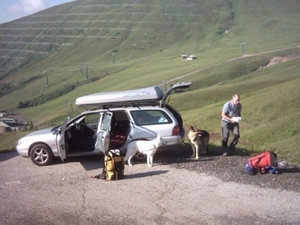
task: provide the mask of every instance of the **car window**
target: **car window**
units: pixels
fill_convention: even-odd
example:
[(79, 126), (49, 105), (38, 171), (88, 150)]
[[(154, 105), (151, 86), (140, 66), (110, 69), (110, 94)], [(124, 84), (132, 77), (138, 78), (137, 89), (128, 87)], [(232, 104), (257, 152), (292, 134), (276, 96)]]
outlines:
[(83, 114), (76, 118), (75, 122), (77, 123), (88, 124), (98, 124), (100, 116), (101, 115), (97, 112), (98, 113)]
[(100, 113), (95, 113), (97, 114), (92, 114), (86, 115), (88, 116), (84, 119), (86, 124), (95, 124), (99, 122), (100, 115), (98, 114)]
[(128, 120), (128, 118), (124, 110), (120, 110), (122, 111), (114, 111), (113, 114), (113, 120), (118, 121), (123, 121)]
[(163, 111), (159, 110), (139, 110), (135, 111), (132, 111), (130, 112), (135, 123), (139, 125), (148, 125), (165, 124), (172, 123), (172, 121), (170, 117)]
[(108, 131), (110, 126), (110, 122), (111, 114), (104, 114), (103, 119), (101, 126), (101, 130), (106, 131)]

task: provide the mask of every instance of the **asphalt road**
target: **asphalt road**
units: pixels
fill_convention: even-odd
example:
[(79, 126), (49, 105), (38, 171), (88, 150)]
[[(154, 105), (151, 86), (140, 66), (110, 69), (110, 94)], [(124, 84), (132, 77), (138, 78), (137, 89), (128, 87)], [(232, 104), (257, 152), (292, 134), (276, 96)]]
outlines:
[(11, 224), (53, 224), (57, 225), (72, 224), (151, 224), (155, 225), (166, 224), (241, 224), (245, 225), (249, 224), (300, 224), (300, 193), (292, 192), (222, 181), (215, 177), (182, 169), (176, 169), (162, 163), (162, 159), (154, 157), (154, 167), (148, 168), (145, 163), (135, 164), (131, 167), (125, 166), (125, 179), (117, 181), (106, 181), (90, 178), (90, 175), (97, 175), (101, 170), (101, 156), (93, 157), (73, 158), (64, 163), (57, 159), (52, 165), (44, 167), (35, 166), (28, 158), (23, 158), (15, 152), (0, 154), (0, 220), (2, 225)]

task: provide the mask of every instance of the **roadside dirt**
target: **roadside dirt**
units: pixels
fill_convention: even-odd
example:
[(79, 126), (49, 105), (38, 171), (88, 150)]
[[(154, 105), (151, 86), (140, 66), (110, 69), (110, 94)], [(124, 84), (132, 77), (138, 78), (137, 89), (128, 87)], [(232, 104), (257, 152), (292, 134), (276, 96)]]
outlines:
[[(44, 167), (37, 167), (27, 158), (22, 158), (15, 152), (4, 153), (0, 154), (0, 197), (1, 201), (0, 210), (1, 224), (53, 224), (57, 225), (64, 224), (167, 224), (252, 224), (300, 224), (300, 211), (299, 172), (296, 167), (293, 173), (284, 172), (279, 175), (268, 174), (246, 177), (239, 164), (245, 159), (241, 156), (225, 157), (217, 156), (203, 156), (197, 161), (188, 158), (189, 152), (185, 150), (178, 150), (170, 152), (158, 152), (154, 158), (154, 167), (148, 168), (145, 162), (137, 163), (136, 161), (132, 167), (126, 166), (125, 171), (125, 179), (117, 181), (105, 181), (91, 178), (88, 176), (97, 174), (102, 170), (101, 156), (72, 158), (63, 164), (58, 158), (52, 165)], [(283, 179), (293, 179), (290, 175), (298, 175), (297, 182), (290, 185), (298, 185), (298, 189), (292, 190), (272, 186), (264, 185), (267, 177), (276, 183)], [(241, 179), (233, 178), (237, 173)]]

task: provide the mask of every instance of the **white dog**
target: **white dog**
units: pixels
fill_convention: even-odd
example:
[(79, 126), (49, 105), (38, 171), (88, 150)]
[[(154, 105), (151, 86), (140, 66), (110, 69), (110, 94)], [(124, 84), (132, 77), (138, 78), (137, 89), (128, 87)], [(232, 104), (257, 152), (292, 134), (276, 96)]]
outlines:
[(137, 153), (139, 152), (144, 154), (147, 155), (147, 163), (148, 167), (152, 167), (153, 165), (153, 157), (157, 150), (160, 146), (166, 145), (167, 142), (163, 139), (161, 138), (159, 134), (158, 134), (156, 138), (156, 139), (150, 141), (144, 140), (139, 140), (131, 142), (127, 145), (127, 151), (124, 160), (125, 161), (129, 160), (128, 161), (129, 166), (132, 166), (131, 161), (132, 157)]

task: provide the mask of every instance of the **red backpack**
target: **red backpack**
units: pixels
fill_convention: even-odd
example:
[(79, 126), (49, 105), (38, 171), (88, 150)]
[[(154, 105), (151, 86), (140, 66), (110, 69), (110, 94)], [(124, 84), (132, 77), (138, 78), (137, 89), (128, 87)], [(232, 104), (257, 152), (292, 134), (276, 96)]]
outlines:
[(265, 173), (265, 169), (268, 168), (272, 167), (276, 167), (278, 166), (277, 161), (277, 156), (274, 152), (270, 151), (267, 151), (257, 155), (250, 158), (249, 158), (245, 164), (245, 170), (246, 172), (254, 175), (258, 173), (257, 172)]

